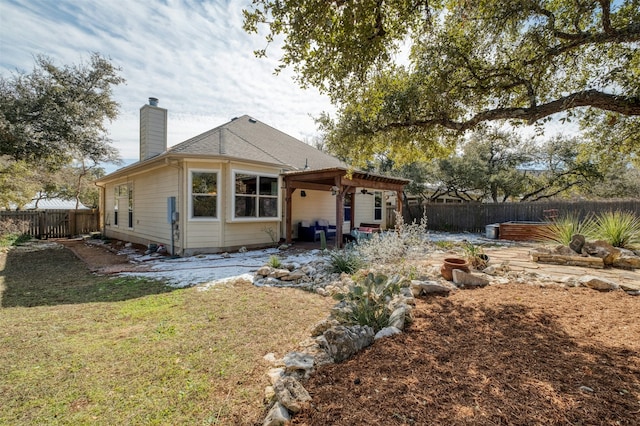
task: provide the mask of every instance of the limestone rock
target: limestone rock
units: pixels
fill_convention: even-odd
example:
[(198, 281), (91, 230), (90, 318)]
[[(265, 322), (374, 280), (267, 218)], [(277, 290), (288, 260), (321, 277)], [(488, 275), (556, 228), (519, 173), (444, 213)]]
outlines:
[(442, 283), (433, 281), (411, 280), (411, 288), (412, 292), (415, 297), (425, 294), (441, 294), (446, 295), (450, 293), (455, 287), (448, 283)]
[(290, 376), (285, 376), (274, 385), (274, 389), (278, 402), (292, 413), (297, 413), (308, 407), (311, 400), (312, 399), (307, 390), (302, 386), (298, 380)]
[(454, 269), (453, 272), (453, 282), (460, 287), (468, 288), (479, 287), (483, 287), (489, 284), (489, 280), (476, 274), (468, 273), (458, 269)]
[(406, 305), (404, 306), (400, 306), (395, 309), (391, 314), (389, 318), (389, 326), (394, 327), (400, 330), (404, 330), (405, 318), (408, 311)]
[(582, 286), (590, 288), (595, 290), (602, 291), (609, 291), (614, 290), (619, 288), (619, 284), (613, 281), (603, 278), (592, 276), (587, 275), (582, 277), (579, 281)]
[(276, 278), (279, 279), (285, 276), (289, 275), (290, 271), (287, 269), (275, 269), (271, 271), (271, 272), (268, 276), (272, 278)]
[(340, 324), (336, 319), (325, 319), (320, 321), (313, 326), (311, 330), (311, 336), (316, 337), (321, 335), (327, 330)]
[(372, 328), (368, 326), (355, 325), (353, 326), (341, 326), (333, 327), (323, 333), (322, 337), (318, 338), (320, 344), (327, 353), (333, 358), (335, 362), (341, 362), (349, 358), (364, 348), (372, 344), (374, 336), (374, 332)]
[(256, 271), (256, 275), (259, 275), (265, 277), (269, 275), (271, 273), (272, 269), (271, 267), (264, 265), (266, 266), (263, 266)]
[(307, 278), (307, 275), (303, 272), (299, 270), (295, 270), (284, 276), (280, 277), (281, 280), (286, 281), (298, 281)]
[(381, 338), (390, 336), (401, 333), (402, 331), (396, 327), (390, 326), (382, 329), (375, 334), (374, 339), (375, 340), (377, 340)]
[(613, 260), (612, 266), (616, 267), (628, 269), (640, 269), (640, 256), (635, 255), (635, 253), (630, 250), (620, 249), (619, 255)]
[(283, 405), (278, 402), (276, 402), (270, 410), (265, 419), (262, 426), (284, 426), (292, 419), (288, 411)]
[(271, 369), (267, 372), (267, 376), (268, 376), (271, 383), (274, 384), (284, 375), (284, 368), (278, 367), (280, 368), (275, 368)]
[(602, 259), (605, 265), (612, 265), (615, 258), (620, 255), (620, 250), (614, 247), (608, 243), (602, 240), (598, 240), (593, 242), (586, 242), (582, 248), (582, 252), (587, 255), (597, 257)]
[(314, 366), (314, 358), (310, 355), (305, 353), (297, 352), (290, 352), (284, 356), (283, 360), (285, 367), (285, 372), (288, 374), (296, 373), (303, 377), (308, 377)]

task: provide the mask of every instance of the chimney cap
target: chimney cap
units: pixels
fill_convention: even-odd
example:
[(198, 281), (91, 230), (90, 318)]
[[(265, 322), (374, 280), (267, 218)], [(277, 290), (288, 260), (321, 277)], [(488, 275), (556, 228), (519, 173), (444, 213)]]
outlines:
[(159, 102), (158, 98), (154, 97), (149, 97), (149, 105), (157, 107)]

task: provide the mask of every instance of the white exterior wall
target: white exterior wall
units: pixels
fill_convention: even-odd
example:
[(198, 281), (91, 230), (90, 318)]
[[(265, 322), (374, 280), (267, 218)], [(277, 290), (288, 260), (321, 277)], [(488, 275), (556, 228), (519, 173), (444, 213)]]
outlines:
[[(107, 184), (105, 188), (105, 235), (109, 237), (146, 245), (150, 243), (163, 244), (169, 248), (171, 242), (171, 230), (170, 225), (167, 221), (167, 198), (171, 196), (178, 197), (180, 176), (179, 170), (171, 167), (165, 167), (143, 174), (121, 179)], [(115, 203), (114, 188), (119, 185), (126, 185), (131, 184), (133, 188), (133, 228), (128, 228), (128, 205), (126, 197), (122, 198), (119, 207), (119, 222), (117, 227), (114, 222), (114, 207)], [(178, 241), (174, 241), (174, 248), (179, 249)]]
[[(293, 237), (298, 238), (298, 225), (300, 221), (309, 221), (313, 224), (320, 219), (327, 219), (331, 225), (336, 224), (336, 196), (333, 196), (330, 191), (304, 190), (297, 189), (292, 196), (292, 217)], [(301, 191), (305, 191), (306, 197), (301, 196)]]
[[(188, 213), (185, 216), (185, 254), (191, 254), (213, 252), (232, 251), (244, 247), (250, 248), (267, 246), (273, 243), (272, 238), (267, 229), (272, 228), (277, 243), (281, 235), (280, 231), (282, 212), (278, 218), (235, 219), (233, 210), (234, 200), (234, 172), (240, 172), (255, 173), (260, 175), (279, 176), (280, 169), (259, 166), (237, 162), (214, 162), (192, 161), (184, 164), (185, 180), (183, 210)], [(218, 219), (195, 219), (191, 218), (188, 210), (190, 193), (189, 182), (190, 170), (205, 171), (217, 171), (219, 195), (218, 202)], [(280, 195), (279, 206), (284, 196), (280, 187)], [(283, 186), (279, 179), (279, 187)]]

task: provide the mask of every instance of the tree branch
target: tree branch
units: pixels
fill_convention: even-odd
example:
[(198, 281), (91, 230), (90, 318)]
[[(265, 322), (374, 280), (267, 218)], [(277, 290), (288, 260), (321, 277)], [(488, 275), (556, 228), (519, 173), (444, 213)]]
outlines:
[(531, 124), (545, 117), (568, 110), (581, 107), (593, 107), (630, 116), (640, 116), (640, 97), (632, 97), (609, 94), (592, 89), (574, 93), (547, 103), (526, 108), (498, 108), (481, 112), (466, 121), (456, 121), (445, 117), (423, 120), (395, 122), (382, 126), (375, 130), (389, 130), (397, 128), (405, 128), (414, 126), (426, 128), (438, 125), (455, 131), (467, 131), (482, 122), (489, 121), (514, 119), (527, 121)]

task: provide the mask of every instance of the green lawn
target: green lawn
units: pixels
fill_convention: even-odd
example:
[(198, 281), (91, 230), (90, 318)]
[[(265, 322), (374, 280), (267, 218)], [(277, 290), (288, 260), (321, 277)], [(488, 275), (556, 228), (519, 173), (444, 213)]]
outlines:
[[(105, 425), (124, 424), (200, 425), (205, 424), (260, 424), (264, 415), (263, 392), (268, 382), (264, 374), (271, 367), (261, 358), (271, 351), (281, 357), (307, 336), (309, 327), (326, 316), (333, 301), (310, 293), (291, 289), (258, 288), (248, 283), (225, 284), (203, 292), (196, 288), (173, 290), (159, 283), (136, 280), (115, 280), (90, 274), (81, 262), (64, 250), (47, 250), (43, 252), (0, 254), (0, 290), (2, 297), (0, 322), (0, 424), (24, 425), (41, 424)], [(32, 273), (41, 278), (24, 278)]]

